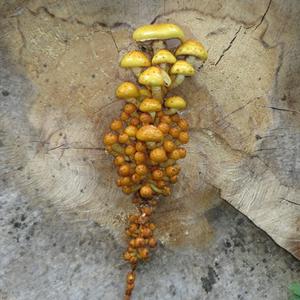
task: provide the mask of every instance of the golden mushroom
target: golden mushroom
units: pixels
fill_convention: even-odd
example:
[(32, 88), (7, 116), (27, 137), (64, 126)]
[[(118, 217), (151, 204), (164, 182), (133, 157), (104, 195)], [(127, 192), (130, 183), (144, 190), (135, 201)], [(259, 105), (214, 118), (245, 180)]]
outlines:
[(138, 79), (139, 83), (147, 86), (151, 87), (153, 98), (160, 100), (164, 99), (163, 98), (162, 87), (164, 86), (168, 87), (172, 84), (171, 79), (168, 74), (163, 70), (157, 67), (153, 66), (148, 68), (143, 72), (141, 73)]
[(136, 131), (136, 136), (138, 140), (146, 142), (160, 142), (163, 138), (163, 133), (156, 127), (152, 125), (145, 125), (138, 129), (137, 133)]
[(142, 52), (137, 50), (134, 50), (129, 52), (124, 55), (120, 62), (120, 66), (124, 68), (130, 68), (136, 76), (137, 77), (139, 76), (142, 70), (142, 68), (151, 66), (151, 63), (147, 56)]
[(133, 39), (136, 41), (140, 42), (153, 41), (152, 46), (154, 54), (159, 50), (165, 48), (165, 44), (163, 40), (174, 39), (178, 39), (182, 41), (184, 37), (184, 34), (180, 27), (174, 24), (153, 24), (149, 25), (145, 25), (138, 28), (134, 31), (133, 35)]
[(170, 74), (175, 75), (177, 75), (176, 76), (170, 87), (170, 88), (174, 88), (181, 84), (184, 80), (186, 76), (191, 76), (195, 74), (195, 70), (194, 70), (193, 66), (184, 60), (179, 60), (171, 67), (170, 72)]
[(202, 61), (206, 61), (208, 56), (208, 54), (203, 45), (199, 42), (195, 40), (188, 40), (178, 47), (175, 53), (176, 56), (187, 56), (186, 61), (192, 65), (195, 66), (196, 60), (197, 58)]
[(176, 62), (176, 58), (169, 50), (165, 49), (161, 49), (153, 56), (152, 61), (152, 65), (159, 65), (163, 70), (167, 71), (168, 69), (168, 64), (173, 64)]
[(143, 100), (140, 105), (139, 108), (140, 111), (149, 113), (152, 117), (154, 120), (156, 112), (158, 112), (162, 110), (162, 106), (160, 101), (156, 99), (148, 98), (147, 98)]
[(125, 99), (127, 101), (132, 103), (136, 103), (138, 98), (139, 98), (140, 94), (139, 90), (136, 85), (130, 82), (122, 82), (118, 87), (116, 91), (116, 96), (121, 99)]
[(165, 113), (171, 115), (171, 114), (175, 114), (177, 111), (182, 110), (185, 108), (186, 108), (186, 102), (182, 97), (178, 96), (174, 96), (167, 98), (165, 101), (165, 106), (169, 108), (169, 110), (165, 111)]

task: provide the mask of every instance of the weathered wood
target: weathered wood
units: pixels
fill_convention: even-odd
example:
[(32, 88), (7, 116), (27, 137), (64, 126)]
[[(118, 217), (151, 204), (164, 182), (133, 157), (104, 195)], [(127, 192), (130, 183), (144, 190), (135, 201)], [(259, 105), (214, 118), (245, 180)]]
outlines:
[[(178, 241), (194, 243), (198, 239), (200, 243), (208, 241), (212, 231), (203, 214), (210, 207), (219, 204), (218, 194), (245, 214), (282, 246), (299, 258), (300, 254), (300, 133), (299, 70), (300, 56), (299, 21), (300, 5), (298, 1), (188, 1), (91, 1), (39, 1), (3, 5), (0, 42), (9, 59), (32, 84), (32, 90), (16, 104), (8, 102), (1, 113), (1, 172), (10, 172), (12, 187), (36, 200), (47, 199), (64, 209), (76, 210), (80, 217), (91, 217), (117, 234), (122, 232), (125, 216), (131, 208), (130, 204), (114, 185), (115, 175), (110, 161), (102, 149), (101, 136), (111, 118), (117, 113), (120, 105), (114, 98), (114, 90), (121, 80), (132, 78), (130, 74), (118, 68), (118, 60), (124, 52), (136, 46), (131, 40), (132, 29), (141, 24), (153, 22), (177, 22), (189, 36), (199, 39), (209, 50), (208, 62), (195, 78), (186, 81), (176, 92), (185, 96), (189, 103), (188, 117), (192, 126), (192, 139), (189, 145), (190, 154), (183, 163), (184, 174), (175, 189), (177, 201), (163, 202), (156, 220), (163, 227), (173, 231)], [(160, 238), (171, 246), (177, 243), (165, 235), (162, 229)], [(188, 222), (195, 224), (189, 228)]]

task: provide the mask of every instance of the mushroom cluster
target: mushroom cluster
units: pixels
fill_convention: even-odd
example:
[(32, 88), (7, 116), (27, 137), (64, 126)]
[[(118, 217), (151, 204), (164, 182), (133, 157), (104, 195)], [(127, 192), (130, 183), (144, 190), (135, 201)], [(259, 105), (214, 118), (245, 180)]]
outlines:
[[(204, 62), (207, 58), (207, 53), (201, 43), (195, 40), (184, 40), (184, 33), (176, 24), (155, 24), (142, 26), (133, 32), (133, 39), (143, 45), (144, 52), (137, 50), (131, 51), (123, 56), (120, 62), (121, 67), (131, 69), (137, 79), (137, 84), (130, 82), (124, 82), (117, 87), (116, 97), (124, 101), (124, 106), (118, 117), (111, 122), (109, 132), (104, 135), (103, 140), (107, 152), (114, 156), (114, 161), (119, 177), (116, 182), (125, 194), (134, 194), (132, 202), (138, 209), (138, 214), (129, 216), (129, 225), (126, 231), (129, 243), (123, 258), (131, 264), (131, 270), (127, 276), (125, 299), (130, 299), (134, 286), (136, 269), (138, 261), (148, 259), (150, 250), (156, 247), (157, 242), (153, 235), (155, 227), (150, 218), (162, 196), (171, 196), (171, 185), (177, 182), (180, 171), (178, 161), (186, 156), (186, 151), (183, 146), (189, 142), (189, 123), (181, 116), (181, 111), (185, 109), (187, 104), (184, 98), (175, 95), (166, 97), (168, 92), (181, 84), (187, 76), (195, 75), (195, 66), (200, 62)], [(174, 39), (180, 42), (176, 49), (168, 49), (167, 44)]]

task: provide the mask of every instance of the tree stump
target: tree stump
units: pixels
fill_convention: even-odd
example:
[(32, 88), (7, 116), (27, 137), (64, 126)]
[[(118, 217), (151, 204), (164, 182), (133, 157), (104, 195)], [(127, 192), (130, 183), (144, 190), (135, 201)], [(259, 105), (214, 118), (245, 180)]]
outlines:
[[(197, 76), (184, 82), (174, 93), (184, 96), (190, 105), (186, 115), (191, 124), (191, 140), (188, 146), (188, 157), (182, 162), (183, 174), (171, 197), (163, 202), (157, 214), (159, 238), (171, 247), (181, 244), (205, 244), (214, 233), (203, 213), (214, 206), (219, 206), (221, 197), (248, 217), (268, 234), (281, 246), (300, 259), (300, 77), (300, 44), (299, 27), (300, 2), (291, 0), (235, 1), (125, 1), (121, 3), (114, 1), (85, 1), (75, 0), (67, 2), (38, 0), (27, 3), (15, 0), (1, 5), (1, 51), (6, 67), (14, 65), (15, 78), (24, 76), (28, 83), (23, 90), (15, 90), (17, 100), (10, 102), (6, 91), (2, 91), (0, 130), (1, 177), (10, 179), (2, 183), (36, 201), (51, 201), (62, 210), (76, 212), (79, 218), (91, 218), (112, 231), (121, 243), (125, 218), (132, 207), (129, 200), (115, 186), (116, 175), (110, 160), (103, 150), (101, 138), (108, 124), (121, 107), (115, 96), (115, 89), (121, 81), (133, 79), (130, 73), (119, 68), (119, 59), (126, 51), (138, 47), (131, 39), (132, 30), (141, 24), (152, 23), (174, 22), (183, 28), (187, 36), (200, 40), (209, 51), (209, 59)], [(167, 231), (174, 235), (163, 235)]]

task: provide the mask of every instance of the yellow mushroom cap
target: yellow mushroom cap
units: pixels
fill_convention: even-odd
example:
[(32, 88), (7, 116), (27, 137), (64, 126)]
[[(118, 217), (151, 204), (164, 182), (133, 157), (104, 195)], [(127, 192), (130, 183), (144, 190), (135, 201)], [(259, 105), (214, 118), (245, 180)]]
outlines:
[(183, 43), (183, 44), (179, 46), (175, 53), (176, 56), (185, 55), (198, 57), (200, 59), (204, 61), (207, 59), (208, 55), (208, 54), (203, 45), (199, 42), (195, 40), (188, 40)]
[(154, 55), (152, 59), (152, 63), (153, 65), (158, 64), (166, 63), (170, 64), (174, 64), (176, 62), (176, 58), (170, 51), (165, 49), (161, 49)]
[(151, 92), (147, 89), (140, 89), (139, 91), (141, 96), (146, 98), (150, 98), (152, 96)]
[(147, 67), (151, 66), (151, 63), (147, 56), (142, 52), (137, 50), (133, 50), (125, 54), (121, 60), (120, 65), (121, 67), (126, 68), (143, 67)]
[(178, 96), (174, 96), (167, 98), (165, 102), (165, 106), (170, 108), (174, 108), (180, 110), (185, 108), (186, 106), (186, 102), (182, 97)]
[(184, 36), (184, 34), (180, 27), (174, 24), (154, 24), (150, 25), (145, 25), (138, 28), (134, 31), (133, 35), (133, 39), (136, 41), (145, 41), (161, 39), (160, 40), (170, 39), (174, 39), (174, 38), (178, 39), (183, 40)]
[(136, 134), (137, 139), (142, 141), (149, 142), (157, 142), (162, 140), (163, 138), (163, 133), (156, 127), (152, 125), (146, 125), (140, 128), (139, 128)]
[(138, 79), (139, 83), (144, 85), (153, 86), (163, 86), (164, 84), (164, 79), (161, 71), (160, 68), (156, 67), (150, 67), (145, 70), (145, 71), (141, 73)]
[(173, 74), (181, 74), (185, 76), (191, 76), (195, 74), (195, 70), (194, 70), (193, 66), (184, 60), (178, 60), (171, 68), (170, 73)]
[(127, 99), (132, 98), (137, 98), (140, 94), (138, 89), (136, 85), (130, 82), (124, 82), (120, 84), (116, 91), (116, 96), (119, 98)]
[(139, 109), (143, 112), (157, 112), (162, 110), (162, 106), (159, 100), (151, 98), (147, 98), (143, 100), (139, 107)]

